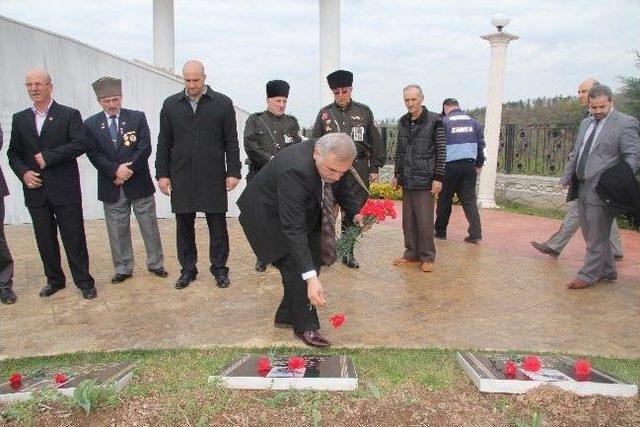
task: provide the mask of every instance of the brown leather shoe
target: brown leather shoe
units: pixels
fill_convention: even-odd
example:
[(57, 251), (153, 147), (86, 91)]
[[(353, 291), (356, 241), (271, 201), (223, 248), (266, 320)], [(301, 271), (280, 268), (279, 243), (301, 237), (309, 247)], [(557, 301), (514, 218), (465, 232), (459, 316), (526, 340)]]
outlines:
[(316, 331), (304, 331), (300, 333), (295, 333), (293, 334), (307, 345), (314, 347), (327, 347), (331, 345), (331, 343)]
[(434, 269), (434, 263), (430, 261), (426, 261), (421, 263), (421, 271), (424, 272), (432, 272)]
[(570, 289), (584, 289), (590, 286), (591, 284), (579, 278), (575, 278), (575, 279), (566, 285)]
[(420, 262), (421, 261), (415, 260), (410, 260), (403, 257), (393, 259), (392, 264), (395, 266), (407, 265), (412, 264), (416, 264)]

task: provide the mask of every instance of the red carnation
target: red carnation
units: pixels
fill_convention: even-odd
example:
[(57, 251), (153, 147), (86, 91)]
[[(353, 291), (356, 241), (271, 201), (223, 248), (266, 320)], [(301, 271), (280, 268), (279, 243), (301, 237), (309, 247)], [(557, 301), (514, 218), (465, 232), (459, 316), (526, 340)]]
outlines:
[(541, 364), (539, 358), (535, 356), (531, 355), (524, 358), (523, 365), (524, 370), (526, 370), (532, 372), (536, 372), (540, 370)]
[(14, 389), (20, 388), (21, 386), (22, 381), (22, 377), (20, 373), (13, 373), (10, 377), (9, 379), (10, 387)]
[(292, 371), (300, 369), (305, 368), (306, 364), (304, 358), (300, 357), (290, 357), (288, 360), (287, 367), (289, 371)]
[(591, 371), (591, 367), (589, 362), (585, 360), (576, 360), (574, 364), (575, 376), (576, 378), (580, 379), (584, 379), (588, 377), (589, 377)]
[(505, 376), (509, 378), (514, 377), (516, 376), (517, 372), (517, 367), (515, 363), (510, 359), (505, 363), (504, 369), (503, 371)]
[(330, 318), (332, 325), (336, 329), (341, 327), (345, 321), (345, 317), (343, 313), (339, 313), (332, 315)]
[(54, 376), (54, 382), (59, 386), (63, 384), (68, 381), (68, 379), (64, 374), (60, 373), (56, 373)]
[(259, 358), (258, 367), (258, 372), (267, 372), (271, 370), (272, 368), (271, 364), (268, 358), (268, 357), (263, 356)]

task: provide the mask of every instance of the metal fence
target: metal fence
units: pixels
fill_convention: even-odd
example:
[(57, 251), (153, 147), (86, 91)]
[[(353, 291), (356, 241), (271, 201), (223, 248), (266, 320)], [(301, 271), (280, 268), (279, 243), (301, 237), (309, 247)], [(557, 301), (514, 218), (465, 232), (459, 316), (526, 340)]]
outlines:
[[(502, 124), (500, 132), (497, 170), (501, 173), (547, 176), (557, 176), (561, 175), (575, 139), (579, 123), (544, 123), (526, 125)], [(386, 164), (393, 164), (397, 142), (397, 125), (378, 127), (386, 149)], [(303, 130), (304, 134), (308, 136), (309, 131)]]

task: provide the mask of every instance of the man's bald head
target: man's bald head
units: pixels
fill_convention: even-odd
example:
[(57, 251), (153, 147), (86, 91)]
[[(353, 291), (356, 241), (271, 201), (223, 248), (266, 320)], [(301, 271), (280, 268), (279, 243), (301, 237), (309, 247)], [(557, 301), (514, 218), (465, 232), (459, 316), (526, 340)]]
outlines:
[(588, 107), (588, 93), (591, 88), (599, 82), (596, 79), (590, 78), (581, 82), (578, 87), (578, 99), (582, 107)]
[(25, 86), (31, 99), (35, 103), (38, 108), (45, 108), (51, 100), (51, 95), (53, 87), (49, 73), (43, 69), (35, 68), (28, 71), (25, 78)]
[(30, 70), (29, 70), (26, 75), (26, 79), (34, 78), (37, 79), (44, 81), (47, 83), (51, 83), (51, 78), (49, 74), (46, 70), (39, 68), (35, 68)]
[(204, 66), (200, 61), (194, 60), (190, 60), (185, 63), (183, 67), (183, 76), (185, 87), (190, 98), (198, 98), (202, 93), (204, 89), (206, 76), (204, 72)]

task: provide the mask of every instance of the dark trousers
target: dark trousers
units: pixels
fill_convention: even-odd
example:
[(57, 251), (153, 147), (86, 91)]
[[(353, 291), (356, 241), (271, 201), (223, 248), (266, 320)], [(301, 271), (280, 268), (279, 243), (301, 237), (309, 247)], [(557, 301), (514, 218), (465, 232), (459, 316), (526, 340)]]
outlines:
[(61, 267), (61, 256), (57, 233), (59, 228), (64, 248), (75, 285), (81, 289), (87, 288), (94, 285), (94, 280), (89, 271), (89, 260), (83, 220), (82, 204), (77, 204), (58, 206), (48, 202), (42, 207), (30, 207), (29, 211), (32, 218), (34, 231), (39, 252), (47, 279), (47, 283), (56, 286), (65, 285), (66, 278)]
[(436, 235), (441, 236), (445, 236), (451, 213), (453, 194), (457, 194), (462, 206), (467, 220), (469, 224), (468, 231), (469, 237), (473, 239), (481, 239), (482, 237), (480, 217), (477, 206), (476, 187), (477, 174), (474, 160), (464, 159), (446, 163), (445, 175), (442, 189), (439, 195), (436, 212), (435, 231)]
[[(191, 213), (176, 213), (177, 235), (177, 245), (178, 259), (181, 266), (181, 273), (190, 273), (197, 274), (197, 251), (195, 237), (195, 222), (196, 212)], [(205, 213), (207, 223), (209, 232), (209, 257), (211, 265), (211, 272), (223, 270), (228, 271), (226, 265), (229, 254), (229, 239), (228, 235), (226, 217), (224, 213)]]
[[(272, 263), (279, 271), (281, 275), (284, 291), (282, 300), (275, 314), (275, 321), (279, 323), (288, 323), (293, 325), (293, 328), (296, 333), (301, 333), (305, 331), (314, 331), (320, 329), (316, 308), (310, 304), (307, 294), (307, 284), (296, 267), (294, 257), (290, 255), (286, 256)], [(320, 273), (320, 266), (316, 266), (316, 272)]]
[(5, 235), (4, 228), (5, 207), (4, 202), (4, 197), (0, 197), (0, 288), (4, 287), (11, 288), (14, 271), (14, 264), (10, 250), (9, 250)]

